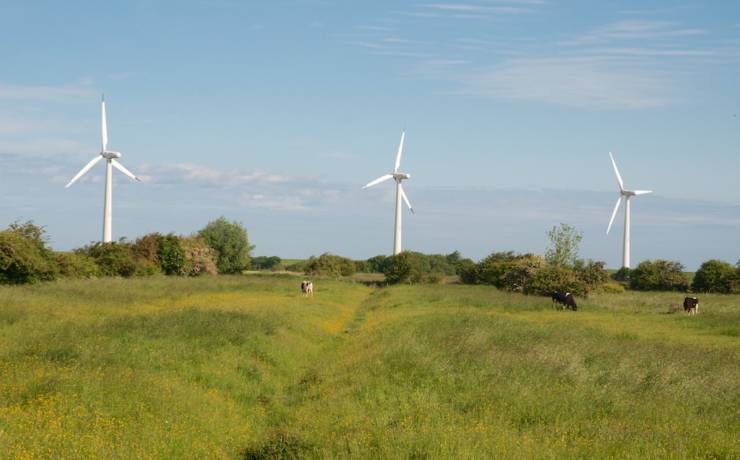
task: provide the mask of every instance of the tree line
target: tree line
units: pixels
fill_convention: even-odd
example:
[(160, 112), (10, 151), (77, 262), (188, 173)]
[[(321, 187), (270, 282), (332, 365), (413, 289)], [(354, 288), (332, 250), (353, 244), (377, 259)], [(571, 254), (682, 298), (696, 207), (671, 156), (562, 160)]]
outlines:
[(44, 228), (29, 221), (24, 223), (16, 222), (0, 232), (0, 284), (22, 284), (53, 280), (59, 278), (84, 278), (114, 276), (125, 277), (157, 275), (190, 276), (239, 273), (250, 266), (250, 253), (253, 248), (249, 243), (247, 231), (241, 223), (229, 221), (222, 217), (209, 223), (193, 235), (183, 235), (152, 233), (140, 237), (133, 241), (122, 240), (108, 243), (95, 242), (68, 252), (53, 251), (48, 244), (48, 237)]
[(252, 257), (247, 230), (241, 223), (222, 217), (208, 223), (204, 228), (191, 235), (150, 233), (130, 242), (124, 239), (110, 243), (92, 243), (69, 252), (53, 251), (49, 246), (45, 229), (31, 222), (16, 222), (0, 232), (0, 284), (19, 284), (53, 280), (59, 278), (84, 278), (110, 276), (130, 277), (155, 275), (190, 276), (240, 273), (247, 269), (300, 272), (313, 276), (347, 277), (357, 273), (382, 273), (387, 284), (414, 283), (439, 283), (450, 277), (457, 277), (462, 283), (491, 285), (503, 290), (539, 295), (558, 290), (583, 295), (596, 291), (620, 292), (626, 289), (687, 292), (740, 293), (740, 260), (735, 265), (719, 260), (705, 261), (690, 281), (680, 262), (665, 260), (646, 260), (632, 270), (624, 268), (610, 274), (604, 262), (582, 259), (578, 253), (582, 235), (573, 227), (562, 223), (547, 232), (549, 245), (544, 255), (498, 251), (476, 262), (455, 251), (449, 254), (426, 254), (407, 250), (395, 256), (378, 255), (365, 260), (354, 260), (329, 253), (292, 263), (285, 263), (277, 256)]

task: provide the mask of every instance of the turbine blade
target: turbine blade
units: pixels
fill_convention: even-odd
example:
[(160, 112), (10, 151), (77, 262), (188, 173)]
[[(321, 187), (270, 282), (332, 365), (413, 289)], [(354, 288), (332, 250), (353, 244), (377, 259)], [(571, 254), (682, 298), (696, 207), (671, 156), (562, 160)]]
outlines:
[(394, 172), (398, 172), (400, 165), (403, 148), (405, 136), (405, 132), (402, 131), (401, 139), (397, 153), (397, 156), (395, 161)]
[(632, 192), (636, 195), (643, 195), (653, 193), (653, 191), (651, 190), (636, 190)]
[(414, 213), (414, 211), (409, 201), (401, 184), (399, 182), (399, 187), (401, 196), (404, 201), (408, 207), (411, 212)]
[(116, 160), (114, 159), (110, 161), (114, 167), (133, 180), (140, 181), (142, 181), (141, 180), (127, 169), (120, 163)]
[(390, 174), (386, 174), (386, 175), (380, 177), (372, 181), (363, 187), (363, 189), (365, 189), (373, 186), (390, 179), (394, 176)]
[(69, 187), (88, 171), (99, 161), (104, 158), (100, 155), (98, 155), (85, 165), (72, 179), (65, 187), (65, 189)]
[(609, 234), (609, 232), (613, 223), (622, 199), (621, 194), (615, 205), (606, 233)]
[(102, 147), (102, 151), (106, 151), (108, 144), (107, 122), (106, 115), (106, 111), (104, 95), (101, 101), (101, 131)]
[(609, 154), (614, 170), (617, 180), (620, 191), (624, 191), (624, 186), (623, 181), (618, 169), (615, 161), (611, 152), (609, 152)]

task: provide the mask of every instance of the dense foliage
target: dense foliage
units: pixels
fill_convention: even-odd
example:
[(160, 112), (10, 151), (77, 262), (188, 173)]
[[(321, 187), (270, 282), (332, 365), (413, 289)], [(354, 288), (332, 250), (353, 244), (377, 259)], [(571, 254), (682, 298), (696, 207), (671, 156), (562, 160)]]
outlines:
[(545, 253), (545, 261), (551, 265), (561, 267), (574, 267), (578, 261), (579, 245), (582, 239), (582, 234), (573, 227), (567, 224), (562, 223), (557, 227), (553, 227), (547, 234), (550, 244)]
[[(202, 237), (154, 233), (145, 235), (132, 242), (122, 239), (116, 242), (107, 243), (95, 242), (69, 252), (55, 252), (48, 247), (45, 229), (31, 222), (21, 223), (16, 222), (0, 232), (0, 284), (19, 284), (53, 280), (57, 278), (87, 278), (103, 276), (122, 277), (145, 276), (158, 274), (188, 276), (218, 273), (215, 261), (217, 252)], [(236, 246), (242, 242), (245, 234), (238, 233)]]
[(55, 265), (50, 258), (50, 252), (46, 248), (45, 242), (16, 229), (11, 228), (0, 232), (0, 283), (13, 284), (33, 283), (41, 281), (53, 280), (56, 275)]
[(313, 256), (306, 261), (305, 268), (305, 273), (311, 275), (339, 277), (344, 276), (350, 276), (355, 273), (355, 264), (351, 259), (339, 256), (329, 253), (325, 253), (317, 257)]
[(571, 266), (549, 263), (542, 257), (532, 254), (519, 254), (510, 251), (493, 253), (476, 264), (467, 264), (461, 269), (460, 278), (463, 283), (470, 284), (483, 284), (492, 285), (504, 290), (529, 294), (546, 295), (554, 291), (565, 291), (580, 295), (584, 295), (599, 288), (607, 282), (608, 278), (604, 262), (576, 260)]
[(250, 263), (252, 269), (259, 270), (278, 270), (282, 268), (282, 259), (277, 256), (259, 256), (257, 257), (252, 257)]
[(198, 235), (205, 240), (208, 245), (216, 251), (216, 263), (219, 273), (228, 274), (239, 273), (243, 270), (249, 268), (250, 260), (250, 253), (253, 247), (249, 245), (247, 230), (241, 223), (235, 221), (229, 222), (225, 217), (221, 217), (209, 223), (200, 231)]
[(687, 291), (689, 287), (689, 281), (687, 277), (684, 273), (684, 267), (680, 262), (658, 259), (653, 261), (648, 260), (642, 262), (635, 268), (629, 271), (629, 287), (634, 290), (669, 291)]
[(717, 293), (722, 293), (726, 294), (735, 293), (740, 293), (740, 264), (735, 266), (723, 261), (714, 259), (704, 262), (695, 274), (692, 284), (692, 290), (696, 292)]

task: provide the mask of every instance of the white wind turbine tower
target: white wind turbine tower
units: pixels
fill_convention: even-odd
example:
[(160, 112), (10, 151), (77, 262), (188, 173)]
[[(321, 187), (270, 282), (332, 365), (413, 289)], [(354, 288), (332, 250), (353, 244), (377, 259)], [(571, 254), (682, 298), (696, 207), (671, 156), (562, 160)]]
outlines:
[(414, 211), (406, 195), (402, 186), (402, 181), (406, 179), (410, 179), (410, 174), (399, 172), (400, 163), (402, 154), (405, 136), (405, 132), (402, 132), (401, 138), (397, 154), (393, 171), (372, 181), (363, 187), (363, 189), (368, 188), (390, 179), (394, 179), (396, 183), (395, 229), (394, 232), (394, 243), (393, 256), (401, 252), (402, 224), (402, 207), (401, 200), (403, 200), (413, 214)]
[(618, 184), (620, 194), (613, 211), (606, 233), (608, 234), (610, 230), (618, 210), (620, 204), (623, 198), (625, 203), (624, 235), (623, 240), (623, 256), (622, 267), (630, 268), (630, 197), (652, 193), (651, 190), (625, 190), (623, 181), (611, 152), (609, 154)]
[(103, 231), (103, 242), (112, 242), (112, 167), (114, 167), (133, 180), (140, 181), (140, 179), (133, 174), (116, 160), (122, 156), (120, 152), (108, 150), (108, 140), (105, 101), (103, 96), (101, 103), (101, 126), (102, 148), (100, 153), (80, 170), (64, 188), (68, 188), (102, 159), (106, 159), (106, 176), (104, 206)]

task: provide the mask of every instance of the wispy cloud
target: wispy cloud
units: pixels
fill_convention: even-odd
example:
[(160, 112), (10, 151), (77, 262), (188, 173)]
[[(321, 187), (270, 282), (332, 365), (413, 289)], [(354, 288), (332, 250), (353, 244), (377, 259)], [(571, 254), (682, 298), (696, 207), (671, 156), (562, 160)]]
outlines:
[(536, 58), (507, 60), (500, 64), (462, 79), (465, 86), (465, 94), (503, 99), (526, 100), (576, 107), (614, 109), (647, 108), (665, 106), (676, 102), (676, 95), (666, 88), (666, 78), (658, 72), (647, 71), (637, 72), (632, 69), (621, 69), (612, 63), (598, 59), (578, 57), (574, 58)]
[(88, 99), (96, 95), (96, 91), (88, 85), (84, 84), (75, 84), (56, 86), (38, 86), (0, 84), (0, 100), (35, 101), (48, 101), (52, 102), (81, 100)]
[(643, 20), (623, 20), (601, 27), (595, 29), (574, 39), (562, 42), (559, 44), (573, 46), (603, 42), (644, 40), (651, 39), (650, 40), (703, 35), (707, 32), (703, 29), (682, 27), (677, 23), (669, 21)]

